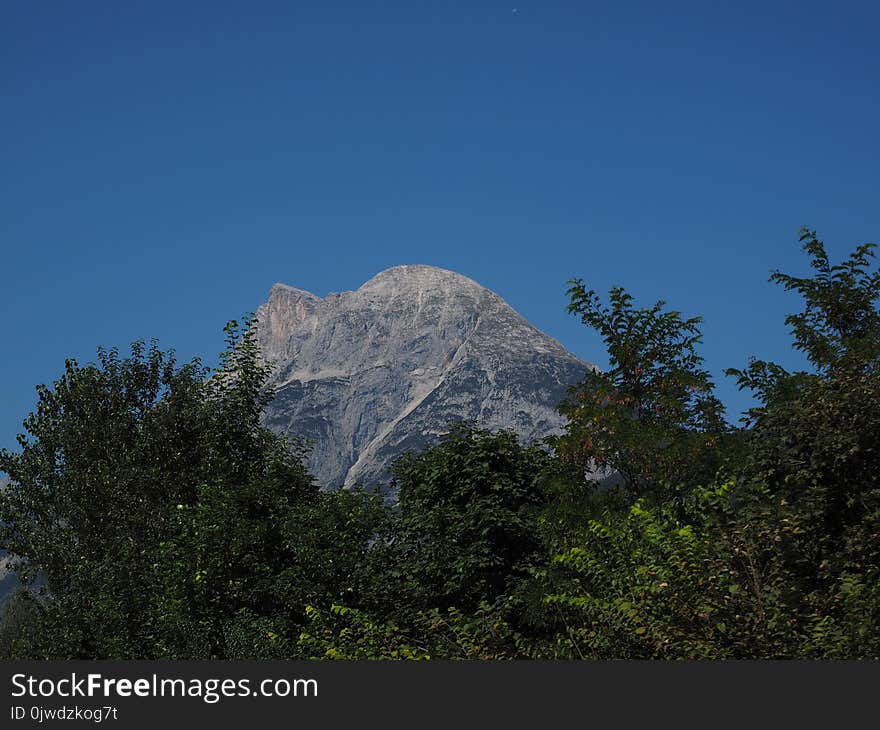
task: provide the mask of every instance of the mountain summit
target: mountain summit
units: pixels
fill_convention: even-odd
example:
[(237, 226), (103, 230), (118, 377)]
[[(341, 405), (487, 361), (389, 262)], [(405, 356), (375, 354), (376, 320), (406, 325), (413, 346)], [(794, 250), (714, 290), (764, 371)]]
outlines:
[(531, 326), (499, 296), (470, 279), (454, 272), (426, 265), (400, 265), (379, 273), (355, 291), (321, 297), (281, 283), (272, 287), (268, 301), (257, 310), (259, 340), (263, 356), (276, 365), (273, 384), (278, 393), (266, 411), (266, 424), (275, 431), (303, 437), (313, 444), (309, 467), (323, 486), (347, 486), (387, 482), (390, 462), (402, 453), (429, 445), (454, 422), (472, 420), (489, 429), (512, 429), (527, 443), (558, 431), (563, 421), (554, 408), (591, 365), (570, 354), (560, 343)]

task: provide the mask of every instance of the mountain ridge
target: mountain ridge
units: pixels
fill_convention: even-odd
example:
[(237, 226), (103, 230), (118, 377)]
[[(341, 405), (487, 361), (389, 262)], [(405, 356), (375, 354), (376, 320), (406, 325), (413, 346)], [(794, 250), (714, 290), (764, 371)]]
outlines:
[(272, 286), (268, 301), (257, 309), (258, 339), (264, 357), (277, 366), (272, 383), (277, 395), (266, 411), (265, 423), (275, 431), (304, 438), (314, 444), (309, 465), (321, 484), (334, 487), (388, 482), (388, 465), (403, 452), (428, 446), (455, 421), (469, 420), (489, 429), (511, 428), (526, 442), (560, 431), (563, 420), (554, 408), (591, 366), (567, 351), (558, 341), (533, 327), (498, 295), (468, 277), (447, 269), (421, 264), (404, 264), (381, 271), (355, 290), (321, 296), (281, 282)]

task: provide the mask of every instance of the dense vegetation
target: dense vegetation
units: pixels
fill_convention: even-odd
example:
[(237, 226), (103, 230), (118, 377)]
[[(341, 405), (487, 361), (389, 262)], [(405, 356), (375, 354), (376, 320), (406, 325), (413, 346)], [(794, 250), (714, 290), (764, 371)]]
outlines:
[(806, 279), (775, 272), (770, 279), (801, 296), (804, 308), (787, 319), (796, 348), (805, 354), (811, 369), (796, 373), (757, 359), (728, 374), (756, 394), (757, 405), (738, 428), (728, 425), (700, 355), (700, 321), (656, 305), (638, 309), (626, 291), (613, 288), (607, 301), (577, 280), (569, 288), (569, 311), (600, 333), (609, 351), (610, 369), (588, 374), (560, 407), (569, 422), (564, 434), (544, 445), (525, 447), (511, 433), (488, 433), (470, 423), (457, 426), (433, 448), (398, 460), (391, 486), (396, 505), (363, 491), (321, 491), (304, 468), (302, 445), (288, 444), (259, 425), (269, 373), (259, 358), (250, 321), (228, 326), (228, 350), (218, 371), (210, 372), (197, 361), (179, 365), (171, 353), (138, 343), (124, 359), (115, 351), (99, 351), (99, 362), (82, 367), (72, 360), (52, 388), (42, 387), (17, 453), (0, 452), (0, 466), (13, 480), (0, 496), (0, 546), (17, 556), (24, 587), (4, 610), (0, 651), (5, 657), (68, 658), (880, 658), (880, 278), (868, 243), (834, 266), (814, 233), (804, 231), (801, 240), (814, 272)]

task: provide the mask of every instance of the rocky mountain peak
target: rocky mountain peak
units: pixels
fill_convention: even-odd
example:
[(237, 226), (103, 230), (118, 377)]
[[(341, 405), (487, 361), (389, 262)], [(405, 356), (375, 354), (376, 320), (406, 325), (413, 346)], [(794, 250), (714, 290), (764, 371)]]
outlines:
[(430, 265), (400, 265), (379, 273), (355, 291), (319, 296), (284, 284), (273, 285), (268, 301), (258, 309), (259, 339), (264, 356), (275, 364), (276, 398), (267, 410), (266, 423), (274, 429), (312, 441), (311, 471), (327, 486), (349, 486), (386, 481), (388, 464), (403, 451), (424, 447), (457, 420), (474, 420), (486, 428), (511, 428), (527, 441), (548, 435), (562, 424), (554, 408), (590, 366), (565, 350), (559, 343), (530, 325), (496, 294), (463, 275)]

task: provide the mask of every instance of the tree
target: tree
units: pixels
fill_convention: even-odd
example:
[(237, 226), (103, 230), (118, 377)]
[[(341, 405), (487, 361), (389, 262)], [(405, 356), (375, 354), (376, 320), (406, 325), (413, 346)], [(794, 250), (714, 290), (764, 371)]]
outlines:
[(557, 638), (558, 652), (581, 656), (674, 658), (847, 658), (880, 656), (880, 495), (878, 447), (880, 440), (880, 384), (877, 371), (880, 339), (877, 275), (870, 270), (873, 247), (861, 245), (842, 265), (831, 266), (822, 244), (806, 230), (801, 239), (814, 267), (814, 276), (800, 279), (776, 271), (770, 278), (804, 297), (804, 313), (789, 316), (796, 347), (806, 352), (814, 370), (789, 374), (780, 366), (755, 360), (744, 371), (732, 370), (742, 386), (756, 389), (761, 404), (749, 412), (749, 426), (736, 459), (726, 459), (715, 483), (690, 485), (642, 498), (630, 505), (603, 494), (594, 500), (581, 528), (559, 542), (546, 601), (566, 612), (566, 631)]
[(192, 503), (196, 485), (208, 474), (212, 448), (204, 436), (210, 415), (205, 406), (204, 369), (197, 360), (177, 368), (173, 353), (139, 343), (133, 344), (130, 357), (121, 359), (117, 350), (98, 350), (99, 363), (82, 367), (70, 359), (54, 387), (38, 386), (38, 408), (23, 422), (28, 435), (19, 435), (20, 453), (0, 452), (0, 466), (13, 480), (0, 497), (2, 547), (21, 558), (18, 566), (26, 583), (42, 572), (46, 577), (51, 600), (44, 603), (46, 651), (76, 658), (98, 655), (136, 656), (144, 654), (148, 631), (143, 610), (144, 576), (148, 574), (154, 541), (168, 531), (168, 503)]
[(394, 484), (399, 490), (400, 542), (410, 589), (419, 595), (427, 606), (473, 609), (483, 601), (491, 602), (526, 572), (527, 566), (540, 557), (541, 544), (537, 529), (536, 510), (544, 501), (543, 478), (549, 463), (548, 453), (541, 446), (523, 447), (512, 432), (493, 433), (465, 424), (457, 426), (434, 447), (421, 454), (404, 456), (394, 467)]
[[(860, 245), (842, 264), (833, 265), (815, 233), (804, 231), (801, 239), (814, 271), (804, 278), (774, 271), (770, 279), (802, 297), (803, 309), (785, 320), (811, 367), (797, 373), (755, 358), (731, 375), (758, 395), (741, 431), (730, 433), (699, 353), (699, 322), (656, 306), (638, 310), (623, 289), (612, 290), (608, 306), (578, 281), (570, 288), (571, 310), (601, 333), (609, 348), (610, 370), (589, 373), (562, 407), (570, 421), (555, 445), (522, 446), (510, 432), (493, 433), (462, 423), (425, 452), (406, 455), (393, 468), (400, 503), (389, 509), (376, 494), (320, 490), (303, 467), (303, 451), (260, 426), (270, 372), (259, 356), (252, 320), (227, 327), (228, 348), (213, 373), (195, 361), (178, 367), (173, 354), (136, 342), (129, 357), (100, 349), (98, 364), (81, 367), (71, 360), (52, 388), (40, 387), (37, 410), (27, 418), (20, 453), (0, 452), (0, 466), (13, 480), (0, 494), (0, 548), (15, 556), (25, 584), (0, 621), (0, 656), (12, 658), (396, 658), (880, 658), (880, 278), (871, 244)], [(596, 467), (623, 474), (623, 488), (596, 489), (583, 476)]]
[(756, 490), (767, 495), (761, 507), (786, 525), (785, 533), (776, 536), (772, 558), (790, 577), (787, 587), (793, 619), (806, 631), (812, 632), (812, 652), (819, 655), (878, 656), (880, 647), (876, 639), (880, 625), (880, 473), (880, 337), (880, 270), (872, 269), (875, 245), (861, 244), (841, 264), (831, 265), (823, 243), (808, 229), (801, 230), (801, 241), (813, 267), (813, 276), (799, 278), (776, 271), (770, 279), (803, 297), (804, 310), (787, 318), (796, 348), (805, 353), (813, 370), (790, 373), (778, 365), (753, 359), (745, 370), (729, 370), (741, 387), (754, 390), (760, 405), (749, 412), (750, 430), (745, 458), (734, 476), (733, 498), (745, 502)]
[(607, 305), (580, 280), (572, 280), (568, 294), (571, 300), (567, 309), (600, 334), (608, 350), (610, 369), (606, 372), (592, 369), (559, 408), (568, 420), (564, 436), (557, 441), (557, 449), (563, 459), (588, 472), (619, 472), (633, 496), (666, 484), (711, 478), (718, 465), (719, 441), (727, 430), (721, 404), (713, 392), (713, 384), (696, 347), (701, 343), (700, 318), (683, 319), (677, 311), (665, 311), (662, 300), (649, 308), (635, 308), (632, 297), (619, 287), (611, 289)]
[(359, 586), (354, 572), (383, 512), (371, 499), (357, 495), (323, 496), (303, 466), (300, 452), (260, 425), (261, 410), (272, 394), (266, 387), (269, 370), (259, 356), (252, 319), (227, 325), (227, 350), (217, 371), (209, 372), (197, 360), (179, 367), (172, 352), (135, 342), (129, 357), (121, 358), (116, 350), (98, 350), (99, 363), (82, 367), (72, 360), (52, 388), (40, 386), (37, 410), (24, 421), (28, 435), (19, 437), (21, 453), (0, 453), (0, 468), (13, 478), (0, 497), (0, 546), (19, 557), (18, 566), (27, 582), (40, 573), (47, 579), (41, 600), (34, 602), (41, 628), (19, 652), (33, 657), (100, 658), (276, 656), (305, 619), (306, 601), (341, 599)]

